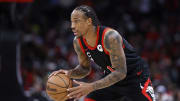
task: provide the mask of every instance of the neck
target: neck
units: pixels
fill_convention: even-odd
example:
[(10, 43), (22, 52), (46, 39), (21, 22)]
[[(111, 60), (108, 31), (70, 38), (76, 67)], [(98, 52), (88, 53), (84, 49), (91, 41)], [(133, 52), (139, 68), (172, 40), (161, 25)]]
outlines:
[(89, 27), (89, 28), (87, 32), (88, 33), (83, 36), (87, 41), (94, 40), (95, 39), (96, 40), (95, 36), (96, 38), (97, 36), (97, 27), (93, 26)]
[(83, 36), (88, 44), (89, 45), (93, 47), (96, 45), (97, 33), (97, 27), (93, 26), (91, 27), (89, 27), (89, 28), (86, 35)]

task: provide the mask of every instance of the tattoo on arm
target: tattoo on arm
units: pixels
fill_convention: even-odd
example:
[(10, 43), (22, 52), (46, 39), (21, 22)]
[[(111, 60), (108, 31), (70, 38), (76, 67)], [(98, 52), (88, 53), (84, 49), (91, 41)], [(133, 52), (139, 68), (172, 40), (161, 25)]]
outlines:
[(116, 69), (115, 70), (115, 71), (111, 73), (107, 76), (102, 79), (97, 81), (93, 83), (93, 86), (94, 90), (100, 89), (111, 86), (112, 85), (120, 81), (121, 80), (123, 80), (126, 76), (127, 71), (126, 62), (124, 51), (122, 47), (121, 39), (122, 41), (122, 39), (118, 32), (114, 31), (115, 30), (111, 30), (107, 32), (104, 38), (104, 42), (105, 48), (109, 51), (110, 55), (111, 65), (112, 63), (112, 68)]
[(77, 65), (74, 69), (70, 70), (70, 74), (69, 74), (71, 78), (78, 79), (80, 79), (86, 76), (87, 76), (91, 69), (90, 64), (90, 63), (87, 57), (82, 51), (79, 45), (78, 39), (75, 38), (73, 42), (74, 48), (78, 56), (79, 64), (80, 65)]
[(84, 77), (88, 74), (90, 70), (86, 67), (80, 66), (82, 65), (77, 65), (76, 68), (75, 68), (71, 70), (70, 71), (70, 78), (79, 79), (83, 78)]

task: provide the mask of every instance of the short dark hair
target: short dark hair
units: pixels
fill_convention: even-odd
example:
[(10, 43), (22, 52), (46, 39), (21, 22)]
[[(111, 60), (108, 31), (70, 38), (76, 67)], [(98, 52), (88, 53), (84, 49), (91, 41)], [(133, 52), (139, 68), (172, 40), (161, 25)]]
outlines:
[(83, 12), (85, 16), (92, 19), (92, 23), (95, 27), (96, 26), (100, 25), (100, 22), (93, 8), (89, 6), (85, 5), (82, 5), (77, 7), (73, 10), (78, 10)]

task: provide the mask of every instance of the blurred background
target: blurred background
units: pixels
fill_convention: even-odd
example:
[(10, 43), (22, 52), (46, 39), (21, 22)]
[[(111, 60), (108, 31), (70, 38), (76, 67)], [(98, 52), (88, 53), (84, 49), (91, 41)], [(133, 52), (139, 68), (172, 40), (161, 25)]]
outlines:
[[(149, 64), (151, 72), (152, 82), (154, 86), (157, 101), (180, 101), (180, 27), (180, 0), (35, 0), (31, 3), (0, 3), (0, 100), (5, 101), (51, 101), (45, 92), (45, 85), (48, 74), (55, 70), (62, 69), (70, 69), (75, 67), (78, 63), (77, 57), (72, 44), (74, 36), (70, 28), (71, 25), (70, 20), (70, 16), (72, 11), (75, 7), (83, 4), (91, 6), (94, 8), (102, 24), (113, 28), (120, 32), (137, 50), (140, 56), (142, 56)], [(92, 63), (93, 70), (90, 75), (83, 79), (83, 81), (90, 82), (98, 79), (102, 76), (98, 74), (102, 73), (101, 72), (98, 66)], [(83, 101), (82, 97), (79, 101)]]

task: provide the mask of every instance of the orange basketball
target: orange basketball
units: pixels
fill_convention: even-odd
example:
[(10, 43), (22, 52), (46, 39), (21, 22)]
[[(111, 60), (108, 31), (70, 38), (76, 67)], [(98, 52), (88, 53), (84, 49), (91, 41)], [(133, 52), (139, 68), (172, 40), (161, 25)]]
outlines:
[(67, 93), (68, 95), (67, 88), (71, 88), (72, 86), (72, 80), (68, 78), (65, 74), (59, 73), (56, 75), (52, 75), (52, 76), (48, 78), (46, 86), (46, 91), (49, 97), (54, 100), (57, 101), (65, 101), (67, 98)]

